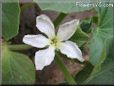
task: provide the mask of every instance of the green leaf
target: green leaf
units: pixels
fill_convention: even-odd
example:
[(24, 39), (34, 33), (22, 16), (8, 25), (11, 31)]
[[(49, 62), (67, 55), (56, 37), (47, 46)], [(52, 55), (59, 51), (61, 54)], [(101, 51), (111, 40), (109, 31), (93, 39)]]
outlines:
[(95, 65), (93, 70), (91, 74), (91, 75), (95, 75), (97, 72), (101, 70), (101, 65), (104, 61), (106, 57), (106, 50), (107, 49), (103, 48), (101, 55), (99, 58), (99, 60), (96, 65)]
[(2, 84), (33, 84), (35, 81), (35, 70), (34, 66), (32, 62), (26, 55), (15, 52), (9, 50), (6, 45), (4, 46), (3, 46), (2, 61)]
[(101, 70), (96, 70), (96, 67), (98, 69), (98, 66), (95, 67), (93, 71), (92, 70), (92, 75), (89, 71), (91, 71), (91, 69), (89, 69), (89, 67), (84, 69), (87, 69), (84, 71), (83, 69), (76, 77), (76, 81), (77, 79), (78, 83), (82, 84), (80, 83), (87, 84), (114, 84), (113, 80), (114, 82), (114, 72), (113, 74), (114, 70), (113, 61), (114, 59), (111, 59), (112, 57), (108, 58), (107, 58), (103, 64), (101, 65), (103, 66), (99, 66), (101, 68), (99, 69)]
[(88, 39), (89, 38), (87, 34), (81, 30), (80, 26), (76, 31), (74, 35), (70, 38), (70, 40), (76, 43), (77, 43), (78, 46), (82, 46)]
[[(113, 50), (106, 47), (110, 45), (110, 44), (109, 40), (112, 39), (113, 35), (113, 26), (112, 28), (113, 24), (112, 19), (110, 19), (109, 14), (112, 17), (111, 15), (113, 14), (111, 9), (113, 8), (99, 8), (101, 9), (97, 12), (99, 12), (99, 18), (100, 18), (99, 22), (97, 26), (93, 31), (92, 34), (93, 34), (92, 36), (92, 40), (91, 38), (89, 46), (90, 50), (90, 61), (94, 66), (92, 70), (89, 69), (84, 72), (89, 73), (87, 77), (85, 79), (84, 75), (85, 77), (85, 74), (80, 73), (76, 76), (76, 80), (78, 80), (79, 77), (82, 77), (83, 75), (84, 78), (80, 79), (80, 81), (77, 81), (77, 82), (85, 84), (104, 84), (102, 83), (107, 84), (112, 84), (114, 80), (114, 75), (111, 73), (113, 73), (112, 70), (114, 71), (114, 67), (110, 64), (111, 63), (109, 62), (114, 60), (109, 60), (111, 61), (107, 62), (109, 58), (105, 58), (107, 57), (106, 55), (111, 51)], [(104, 20), (102, 20), (107, 18), (104, 18), (108, 16), (107, 21), (105, 20), (105, 23), (102, 23)], [(104, 17), (103, 16), (101, 20), (101, 16), (100, 15), (104, 15)], [(111, 57), (111, 58), (114, 57), (114, 55), (112, 56)], [(107, 50), (110, 50), (110, 51), (107, 52)], [(112, 46), (111, 46), (112, 48), (114, 47)], [(107, 63), (105, 63), (106, 61)], [(108, 67), (107, 65), (108, 64)], [(78, 75), (78, 78), (77, 77)]]
[(89, 61), (94, 65), (98, 64), (98, 62), (104, 47), (106, 44), (107, 40), (113, 37), (113, 17), (112, 19), (113, 15), (113, 12), (112, 14), (113, 10), (110, 6), (110, 8), (99, 8), (98, 10), (99, 18), (99, 22), (96, 28), (93, 28), (93, 30), (92, 35), (93, 33), (92, 39), (91, 39), (89, 44), (90, 54), (90, 60)]
[(2, 24), (3, 36), (5, 40), (8, 40), (12, 38), (18, 34), (19, 24), (19, 16), (20, 14), (19, 3), (2, 3)]
[(113, 72), (114, 74), (114, 68), (112, 68), (110, 67), (109, 69), (105, 70), (102, 71), (95, 76), (94, 79), (93, 79), (88, 83), (91, 84), (96, 84), (94, 83), (101, 84), (114, 84), (114, 77), (113, 79), (114, 75)]
[(105, 66), (100, 70), (102, 71), (100, 71), (95, 75), (93, 79), (88, 82), (90, 84), (114, 84), (114, 67), (112, 63), (114, 62), (111, 61), (107, 64), (102, 65)]
[[(114, 58), (114, 49), (113, 48), (114, 44), (114, 40), (112, 40), (114, 39), (110, 40), (109, 44), (111, 45), (107, 46), (107, 50), (109, 50), (108, 53), (107, 57), (109, 58), (106, 58), (102, 65), (100, 66), (100, 64), (97, 64), (94, 68), (93, 70), (93, 66), (91, 64), (87, 64), (83, 70), (76, 75), (76, 80), (78, 84), (83, 84), (81, 83), (86, 84), (114, 84), (114, 67), (113, 63), (114, 59), (113, 56)], [(102, 59), (104, 56), (101, 56)], [(102, 55), (104, 55), (103, 53)], [(100, 61), (99, 63), (101, 63)], [(91, 72), (92, 70), (92, 74)], [(99, 69), (100, 68), (100, 71)]]
[(42, 10), (49, 10), (61, 12), (65, 13), (76, 12), (88, 10), (90, 10), (92, 7), (87, 6), (89, 7), (84, 7), (77, 5), (75, 0), (69, 1), (71, 2), (67, 1), (62, 2), (61, 0), (55, 1), (54, 0), (50, 1), (47, 1), (43, 0), (45, 1), (41, 0), (34, 0), (34, 2), (35, 2), (39, 5)]
[(82, 21), (80, 26), (82, 30), (83, 31), (87, 33), (89, 33), (91, 29), (92, 22), (92, 18), (88, 18), (86, 19), (85, 19)]
[(0, 3), (0, 37), (2, 37), (2, 3)]
[(99, 71), (101, 71), (101, 65), (104, 61), (106, 57), (106, 55), (105, 48), (102, 52), (100, 58), (99, 56), (99, 61), (98, 62), (94, 67), (90, 75), (84, 82), (85, 85), (87, 83), (94, 78)]
[(93, 76), (95, 77), (88, 82), (90, 84), (97, 84), (95, 83), (100, 84), (114, 84), (114, 67), (113, 63), (114, 59), (113, 56), (114, 58), (114, 49), (113, 48), (114, 44), (114, 40), (112, 40), (109, 47), (108, 57), (104, 62), (101, 67), (101, 70), (95, 75)]
[(104, 48), (103, 52), (102, 52), (100, 57), (99, 60), (98, 65), (97, 63), (94, 67), (93, 65), (89, 63), (85, 65), (84, 69), (77, 74), (76, 76), (76, 80), (77, 80), (79, 84), (86, 84), (95, 77), (97, 73), (101, 70), (101, 65), (103, 62), (105, 58), (103, 57), (106, 57), (106, 54), (103, 53), (105, 53), (105, 49)]
[(103, 44), (104, 46), (103, 40), (95, 35), (93, 35), (93, 38), (91, 40), (89, 45), (90, 51), (89, 50), (90, 56), (90, 60), (89, 61), (94, 65), (98, 63), (96, 62), (98, 62), (103, 49)]

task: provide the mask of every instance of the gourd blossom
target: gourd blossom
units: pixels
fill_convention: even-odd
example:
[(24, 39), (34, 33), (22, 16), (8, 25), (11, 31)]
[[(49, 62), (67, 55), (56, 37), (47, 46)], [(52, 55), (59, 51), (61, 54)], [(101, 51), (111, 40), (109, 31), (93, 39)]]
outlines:
[[(23, 38), (23, 42), (26, 44), (30, 45), (34, 47), (40, 48), (44, 48), (43, 49), (36, 52), (35, 55), (35, 62), (36, 70), (41, 70), (46, 66), (50, 65), (54, 59), (55, 55), (55, 50), (57, 50), (61, 52), (61, 53), (65, 55), (69, 58), (74, 59), (76, 59), (82, 62), (84, 61), (81, 50), (79, 48), (77, 44), (69, 40), (68, 39), (72, 37), (75, 32), (76, 31), (79, 24), (79, 20), (77, 19), (73, 19), (72, 21), (64, 23), (65, 24), (60, 25), (58, 30), (56, 34), (55, 30), (54, 25), (49, 17), (43, 14), (41, 15), (36, 17), (36, 26), (40, 32), (44, 33), (43, 34), (33, 35), (25, 35)], [(46, 36), (42, 35), (45, 34)]]

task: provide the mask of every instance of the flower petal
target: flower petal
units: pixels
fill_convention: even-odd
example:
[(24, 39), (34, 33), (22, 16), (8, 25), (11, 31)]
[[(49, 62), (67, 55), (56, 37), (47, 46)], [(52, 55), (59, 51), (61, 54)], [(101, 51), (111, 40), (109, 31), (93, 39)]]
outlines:
[(42, 70), (45, 66), (50, 65), (53, 60), (54, 60), (55, 53), (54, 49), (55, 50), (54, 48), (50, 46), (50, 47), (44, 50), (40, 50), (35, 53), (35, 62), (36, 70)]
[(76, 31), (79, 24), (79, 20), (75, 19), (71, 21), (63, 24), (61, 25), (60, 25), (57, 35), (58, 38), (62, 41), (68, 40), (75, 32)]
[(26, 44), (33, 46), (33, 47), (42, 48), (47, 47), (45, 46), (49, 45), (49, 40), (44, 36), (40, 34), (41, 35), (25, 35), (23, 38), (23, 42)]
[(66, 55), (68, 55), (66, 56), (73, 59), (77, 58), (79, 61), (83, 62), (84, 60), (82, 56), (81, 50), (80, 50), (76, 44), (70, 41), (65, 41), (67, 42), (62, 42), (61, 45), (61, 47), (59, 48), (61, 52), (62, 53)]
[(40, 31), (43, 33), (45, 33), (48, 37), (52, 37), (55, 36), (55, 29), (53, 24), (49, 17), (43, 14), (39, 16), (37, 16), (36, 21), (36, 26), (39, 30)]

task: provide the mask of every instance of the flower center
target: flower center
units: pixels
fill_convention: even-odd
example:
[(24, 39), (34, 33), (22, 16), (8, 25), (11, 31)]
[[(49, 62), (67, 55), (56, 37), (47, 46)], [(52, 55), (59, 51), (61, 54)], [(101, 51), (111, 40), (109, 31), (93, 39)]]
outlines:
[(54, 37), (55, 38), (50, 39), (50, 44), (56, 48), (60, 47), (59, 46), (60, 40), (59, 42), (58, 38)]

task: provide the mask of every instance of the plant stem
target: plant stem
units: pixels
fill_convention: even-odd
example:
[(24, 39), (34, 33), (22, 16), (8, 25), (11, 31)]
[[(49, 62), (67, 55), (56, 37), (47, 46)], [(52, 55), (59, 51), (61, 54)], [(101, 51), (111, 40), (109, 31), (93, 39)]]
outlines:
[(27, 50), (33, 47), (30, 46), (25, 44), (16, 44), (18, 45), (14, 44), (16, 45), (8, 45), (8, 48), (12, 50)]
[(58, 17), (55, 19), (54, 24), (56, 28), (62, 21), (67, 14), (64, 13), (60, 13)]
[[(74, 79), (65, 66), (62, 60), (60, 55), (56, 52), (56, 56), (55, 59), (56, 63), (63, 73), (64, 76), (66, 81), (70, 84), (76, 84), (76, 81)], [(56, 18), (54, 22), (55, 28), (59, 25), (67, 14), (62, 13), (61, 12), (57, 18)]]
[(57, 52), (56, 55), (55, 59), (56, 63), (63, 73), (66, 80), (69, 84), (76, 84), (75, 80), (74, 79), (65, 66), (59, 54)]

